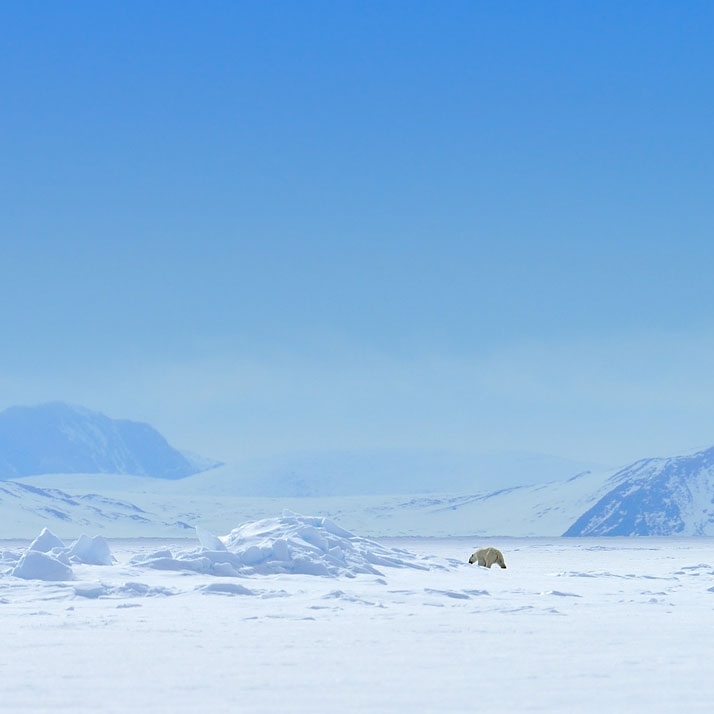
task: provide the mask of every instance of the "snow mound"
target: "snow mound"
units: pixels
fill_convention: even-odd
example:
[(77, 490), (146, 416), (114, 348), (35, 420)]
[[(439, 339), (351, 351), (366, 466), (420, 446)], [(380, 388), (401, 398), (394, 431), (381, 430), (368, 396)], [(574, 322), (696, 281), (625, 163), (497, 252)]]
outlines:
[(17, 564), (11, 572), (11, 575), (23, 579), (34, 579), (48, 581), (61, 581), (74, 579), (73, 569), (52, 555), (34, 550), (28, 550), (20, 559)]
[(59, 548), (64, 549), (65, 545), (63, 541), (46, 528), (43, 528), (40, 534), (32, 542), (28, 548), (30, 550), (47, 553), (54, 548)]
[(241, 565), (240, 574), (269, 574), (292, 573), (333, 577), (342, 576), (353, 577), (358, 574), (382, 575), (377, 566), (385, 567), (427, 569), (440, 566), (425, 564), (422, 559), (404, 550), (387, 548), (374, 541), (359, 537), (343, 529), (327, 518), (303, 516), (289, 511), (284, 511), (282, 517), (265, 519), (241, 525), (221, 539), (230, 554), (236, 557)]
[(446, 567), (402, 550), (387, 548), (373, 541), (359, 537), (343, 529), (328, 519), (320, 517), (308, 517), (287, 511), (281, 517), (261, 520), (244, 524), (220, 538), (201, 528), (196, 528), (201, 547), (173, 554), (166, 550), (146, 555), (135, 556), (130, 562), (134, 566), (163, 570), (173, 570), (227, 577), (292, 573), (331, 577), (353, 577), (359, 574), (383, 575), (376, 567), (412, 568), (424, 570)]
[(424, 570), (448, 567), (427, 557), (420, 557), (403, 550), (387, 548), (374, 541), (359, 537), (343, 529), (328, 519), (320, 517), (308, 517), (287, 511), (281, 517), (266, 519), (244, 524), (220, 538), (201, 528), (196, 529), (201, 547), (174, 553), (164, 550), (132, 557), (130, 564), (137, 567), (228, 577), (281, 574), (303, 574), (330, 577), (353, 577), (359, 574), (383, 575), (376, 567), (409, 568)]

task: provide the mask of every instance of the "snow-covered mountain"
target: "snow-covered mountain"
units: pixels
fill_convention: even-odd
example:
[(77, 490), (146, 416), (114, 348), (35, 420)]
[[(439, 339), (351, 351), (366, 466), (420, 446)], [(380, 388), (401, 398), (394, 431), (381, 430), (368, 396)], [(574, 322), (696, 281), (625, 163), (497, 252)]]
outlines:
[[(609, 474), (587, 474), (563, 481), (470, 494), (441, 493), (393, 495), (376, 494), (353, 496), (314, 497), (245, 497), (238, 488), (231, 492), (226, 485), (219, 492), (203, 483), (203, 475), (172, 481), (118, 475), (109, 480), (102, 474), (63, 474), (38, 476), (0, 483), (1, 488), (32, 486), (31, 492), (0, 492), (0, 538), (32, 537), (43, 524), (62, 537), (74, 538), (83, 532), (99, 532), (109, 536), (129, 536), (135, 528), (138, 535), (175, 536), (187, 525), (199, 524), (215, 532), (225, 532), (244, 522), (274, 516), (286, 508), (299, 513), (330, 517), (342, 523), (349, 529), (367, 536), (409, 536), (432, 537), (459, 536), (558, 536), (604, 493), (603, 486)], [(110, 504), (98, 511), (95, 507), (100, 497)]]
[(57, 402), (31, 407), (11, 407), (0, 413), (0, 480), (47, 473), (80, 473), (131, 474), (167, 479), (182, 478), (219, 464), (191, 458), (171, 447), (161, 434), (147, 424), (125, 420), (112, 419), (98, 412)]
[(566, 536), (634, 535), (714, 535), (714, 447), (691, 455), (641, 460), (614, 474), (606, 484), (608, 491), (565, 532)]
[(77, 536), (84, 532), (100, 532), (112, 537), (135, 537), (165, 535), (183, 535), (191, 529), (189, 525), (170, 516), (175, 515), (173, 509), (169, 514), (150, 512), (129, 501), (94, 493), (84, 493), (73, 495), (55, 488), (40, 488), (28, 484), (11, 481), (0, 481), (0, 539), (31, 537), (32, 533), (46, 527), (63, 536)]
[(47, 474), (0, 482), (0, 538), (29, 537), (45, 525), (64, 537), (76, 537), (85, 530), (113, 536), (176, 536), (197, 523), (216, 532), (224, 532), (246, 521), (275, 516), (284, 509), (333, 518), (355, 532), (371, 536), (467, 536), (479, 537), (509, 536), (714, 535), (714, 448), (691, 455), (639, 461), (617, 472), (587, 472), (568, 479), (494, 490), (424, 493), (368, 493), (344, 495), (297, 495), (293, 492), (255, 496), (245, 494), (245, 481), (228, 467), (178, 480), (116, 475), (108, 479), (105, 474)]

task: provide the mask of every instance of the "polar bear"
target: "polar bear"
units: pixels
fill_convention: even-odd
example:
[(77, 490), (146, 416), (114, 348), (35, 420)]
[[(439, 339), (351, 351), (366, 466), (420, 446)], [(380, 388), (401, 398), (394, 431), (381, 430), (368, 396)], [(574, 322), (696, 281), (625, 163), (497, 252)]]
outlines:
[(493, 547), (486, 547), (488, 548), (479, 549), (474, 552), (469, 559), (469, 564), (477, 563), (480, 566), (484, 566), (489, 568), (494, 564), (498, 564), (502, 569), (506, 569), (506, 565), (501, 551)]

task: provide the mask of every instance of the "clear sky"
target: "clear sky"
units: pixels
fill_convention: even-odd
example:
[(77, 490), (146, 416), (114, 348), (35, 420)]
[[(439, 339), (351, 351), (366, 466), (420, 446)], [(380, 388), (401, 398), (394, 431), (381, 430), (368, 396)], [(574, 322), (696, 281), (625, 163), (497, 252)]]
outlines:
[(302, 448), (430, 447), (468, 450), (523, 449), (612, 464), (714, 444), (714, 2), (511, 2), (502, 0), (457, 2), (27, 2), (0, 7), (0, 407), (61, 399), (158, 426), (175, 444), (221, 458)]

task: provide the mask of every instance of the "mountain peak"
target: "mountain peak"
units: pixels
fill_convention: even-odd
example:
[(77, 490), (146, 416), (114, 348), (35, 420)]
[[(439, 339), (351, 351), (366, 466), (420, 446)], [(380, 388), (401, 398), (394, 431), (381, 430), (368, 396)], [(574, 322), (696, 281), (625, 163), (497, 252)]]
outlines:
[(168, 479), (182, 478), (218, 464), (204, 459), (195, 459), (173, 448), (160, 433), (148, 424), (122, 419), (113, 419), (101, 413), (83, 407), (56, 401), (33, 406), (14, 406), (0, 412), (0, 480), (49, 473), (92, 473), (127, 474)]
[(608, 481), (611, 489), (573, 524), (563, 535), (570, 536), (635, 535), (696, 535), (709, 534), (714, 531), (714, 447), (691, 454), (666, 458), (653, 458), (640, 460), (614, 474)]

